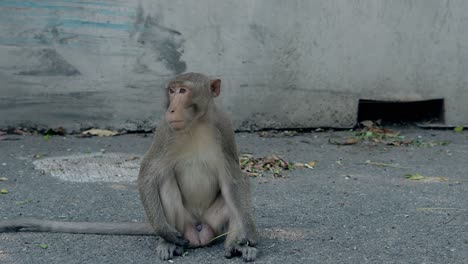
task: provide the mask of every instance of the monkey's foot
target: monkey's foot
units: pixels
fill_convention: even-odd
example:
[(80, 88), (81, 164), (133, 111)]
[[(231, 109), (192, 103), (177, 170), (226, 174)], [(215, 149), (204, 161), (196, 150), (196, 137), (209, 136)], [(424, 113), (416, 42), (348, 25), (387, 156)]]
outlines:
[(161, 260), (167, 260), (171, 259), (175, 256), (179, 256), (183, 254), (183, 248), (172, 243), (170, 243), (162, 239), (160, 239), (159, 243), (156, 250)]
[(227, 258), (231, 258), (235, 256), (242, 256), (242, 259), (246, 262), (250, 262), (255, 260), (256, 259), (258, 250), (254, 247), (253, 247), (246, 245), (235, 245), (233, 246), (225, 249), (225, 257)]

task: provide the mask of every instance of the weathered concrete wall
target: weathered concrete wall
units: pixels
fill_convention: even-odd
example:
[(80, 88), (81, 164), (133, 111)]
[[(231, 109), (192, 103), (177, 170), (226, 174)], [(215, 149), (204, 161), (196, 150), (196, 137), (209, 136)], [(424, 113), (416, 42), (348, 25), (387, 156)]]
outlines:
[(189, 1), (175, 0), (1, 0), (0, 5), (0, 127), (16, 126), (65, 127), (72, 131), (91, 126), (134, 129), (147, 129), (152, 127), (162, 113), (163, 97), (162, 88), (165, 80), (176, 74), (188, 71), (204, 72), (223, 79), (222, 104), (232, 115), (237, 128), (264, 127), (350, 127), (356, 122), (358, 99), (403, 100), (446, 99), (446, 124), (468, 124), (468, 48), (468, 0), (320, 0), (314, 1), (250, 0), (228, 1), (206, 0)]

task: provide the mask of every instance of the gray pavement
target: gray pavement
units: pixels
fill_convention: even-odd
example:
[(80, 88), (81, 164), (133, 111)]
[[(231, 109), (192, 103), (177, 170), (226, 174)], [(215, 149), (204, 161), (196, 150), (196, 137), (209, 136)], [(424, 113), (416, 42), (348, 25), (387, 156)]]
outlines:
[[(289, 161), (302, 162), (316, 161), (316, 169), (298, 169), (284, 173), (284, 178), (274, 178), (270, 175), (252, 179), (254, 212), (260, 234), (258, 263), (468, 263), (468, 133), (398, 128), (407, 139), (416, 139), (427, 144), (397, 147), (363, 142), (348, 146), (331, 145), (328, 141), (352, 135), (350, 131), (305, 133), (292, 137), (261, 138), (256, 134), (241, 133), (236, 135), (240, 151), (258, 156), (277, 154)], [(50, 219), (77, 221), (144, 221), (144, 214), (138, 196), (135, 182), (139, 159), (149, 146), (152, 135), (133, 134), (106, 138), (84, 138), (55, 136), (46, 141), (42, 136), (23, 136), (9, 135), (0, 142), (0, 176), (9, 179), (0, 183), (0, 189), (6, 189), (9, 193), (0, 195), (0, 218), (31, 216)], [(162, 263), (155, 254), (155, 237), (82, 235), (39, 233), (0, 233), (0, 263)], [(240, 259), (224, 260), (222, 244), (207, 248), (189, 250), (185, 256), (174, 259), (173, 263), (242, 263)], [(426, 177), (419, 181), (406, 179), (404, 175), (418, 173)], [(433, 143), (441, 141), (450, 141), (449, 145)]]

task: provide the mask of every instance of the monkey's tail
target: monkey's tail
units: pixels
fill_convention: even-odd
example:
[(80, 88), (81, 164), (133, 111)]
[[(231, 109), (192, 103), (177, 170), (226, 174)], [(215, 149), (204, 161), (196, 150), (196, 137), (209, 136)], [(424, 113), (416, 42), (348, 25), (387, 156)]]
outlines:
[(31, 218), (18, 218), (16, 219), (6, 220), (0, 221), (0, 233), (5, 232), (45, 232), (62, 233), (85, 234), (117, 235), (156, 235), (153, 229), (149, 223), (135, 223), (131, 222), (125, 223), (95, 222), (70, 222), (54, 221)]

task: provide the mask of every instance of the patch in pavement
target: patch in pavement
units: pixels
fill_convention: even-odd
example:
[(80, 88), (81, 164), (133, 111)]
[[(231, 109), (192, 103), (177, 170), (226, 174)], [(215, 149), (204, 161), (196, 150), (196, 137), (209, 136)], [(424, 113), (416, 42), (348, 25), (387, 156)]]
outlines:
[(283, 241), (294, 241), (303, 240), (310, 232), (310, 230), (295, 228), (266, 228), (259, 230), (259, 232), (260, 236), (269, 239), (271, 239)]
[(92, 153), (90, 154), (72, 155), (72, 156), (44, 158), (33, 162), (35, 169), (48, 173), (52, 176), (63, 180), (77, 182), (129, 182), (136, 181), (140, 165), (140, 156), (126, 153)]

